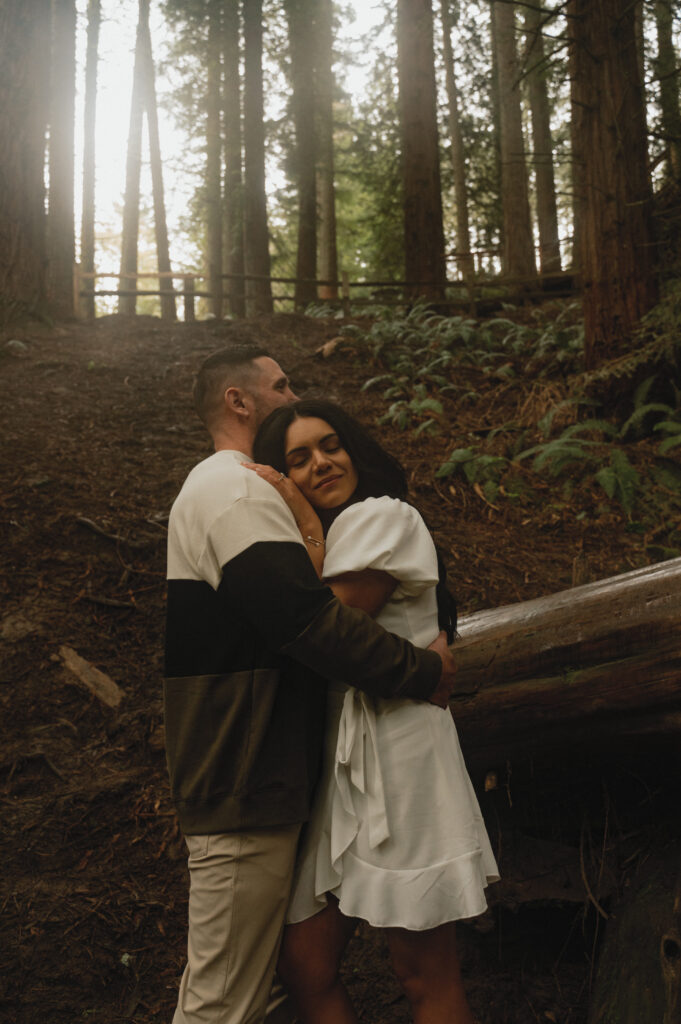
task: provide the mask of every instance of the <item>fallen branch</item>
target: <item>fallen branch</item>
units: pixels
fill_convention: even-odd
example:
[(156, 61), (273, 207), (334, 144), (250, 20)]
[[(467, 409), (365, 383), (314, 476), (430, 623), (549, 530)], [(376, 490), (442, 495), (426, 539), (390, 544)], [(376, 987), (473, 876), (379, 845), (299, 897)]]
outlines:
[(81, 525), (86, 527), (99, 535), (117, 544), (123, 544), (132, 550), (142, 550), (160, 543), (165, 540), (165, 534), (152, 537), (150, 536), (143, 539), (135, 540), (116, 533), (109, 532), (89, 518), (82, 516), (77, 516), (76, 521)]
[(70, 647), (64, 645), (59, 648), (59, 654), (68, 673), (74, 676), (77, 681), (84, 686), (106, 705), (113, 708), (119, 705), (124, 694), (111, 678), (81, 657)]

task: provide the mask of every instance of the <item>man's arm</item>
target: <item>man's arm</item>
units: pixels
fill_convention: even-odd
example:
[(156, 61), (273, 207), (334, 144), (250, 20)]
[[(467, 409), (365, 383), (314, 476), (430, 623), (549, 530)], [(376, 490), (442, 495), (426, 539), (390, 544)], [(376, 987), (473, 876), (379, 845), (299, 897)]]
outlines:
[(433, 701), (442, 705), (453, 688), (454, 670), (451, 655), (444, 657), (436, 650), (420, 650), (404, 640), (386, 632), (361, 610), (344, 607), (318, 579), (303, 547), (299, 544), (265, 541), (254, 544), (224, 565), (220, 591), (225, 599), (259, 630), (270, 647), (301, 662), (327, 678), (347, 682), (373, 695), (385, 697), (398, 696)]

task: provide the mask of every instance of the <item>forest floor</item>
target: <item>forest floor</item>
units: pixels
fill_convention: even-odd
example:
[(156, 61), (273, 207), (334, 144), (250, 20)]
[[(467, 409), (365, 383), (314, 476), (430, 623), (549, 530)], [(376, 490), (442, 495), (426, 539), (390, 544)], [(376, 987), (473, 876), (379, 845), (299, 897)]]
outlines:
[[(210, 452), (209, 441), (191, 408), (191, 375), (205, 356), (234, 337), (234, 327), (216, 322), (168, 325), (151, 318), (104, 317), (92, 324), (34, 325), (0, 338), (1, 527), (0, 698), (4, 735), (0, 759), (0, 908), (1, 1024), (169, 1023), (185, 955), (187, 882), (184, 844), (169, 800), (163, 746), (161, 683), (163, 646), (165, 527), (170, 505), (190, 467)], [(628, 529), (627, 517), (611, 503), (592, 516), (578, 518), (568, 504), (489, 503), (479, 489), (435, 481), (434, 472), (451, 449), (465, 444), (473, 431), (509, 420), (531, 391), (531, 380), (512, 387), (479, 374), (481, 404), (447, 408), (440, 435), (414, 435), (387, 425), (376, 431), (408, 468), (412, 498), (425, 515), (450, 564), (462, 613), (521, 601), (570, 587), (579, 561), (579, 582), (622, 573), (651, 561), (644, 537)], [(533, 897), (496, 899), (484, 919), (459, 927), (463, 969), (472, 1004), (480, 1024), (584, 1024), (600, 918), (580, 887), (565, 881), (565, 894), (536, 890)], [(584, 868), (584, 844), (605, 849), (609, 813), (626, 792), (639, 811), (634, 831), (659, 820), (667, 795), (647, 752), (645, 763), (582, 749), (551, 761), (497, 766), (506, 783), (490, 793), (475, 779), (503, 874), (514, 875), (519, 835), (546, 844), (545, 874), (556, 873), (555, 850), (571, 849)], [(323, 359), (316, 350), (339, 332), (335, 321), (280, 315), (249, 321), (249, 327), (288, 371), (296, 393), (331, 396), (371, 426), (386, 407), (376, 390), (360, 390), (372, 368), (352, 350)], [(364, 1024), (402, 1024), (411, 1018), (390, 970), (381, 937), (360, 928), (349, 951), (344, 973)], [(68, 667), (69, 649), (112, 679), (123, 694), (118, 706), (104, 704)]]

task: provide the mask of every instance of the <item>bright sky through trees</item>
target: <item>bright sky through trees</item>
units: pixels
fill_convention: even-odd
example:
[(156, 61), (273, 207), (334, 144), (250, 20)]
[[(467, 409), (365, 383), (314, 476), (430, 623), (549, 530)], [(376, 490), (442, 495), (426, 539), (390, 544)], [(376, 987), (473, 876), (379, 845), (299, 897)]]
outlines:
[[(96, 208), (97, 264), (103, 270), (112, 270), (118, 265), (127, 142), (138, 4), (136, 0), (102, 0), (102, 22), (99, 47), (96, 158)], [(181, 270), (181, 264), (195, 265), (199, 258), (192, 245), (185, 244), (180, 225), (196, 183), (183, 160), (184, 138), (175, 126), (168, 99), (174, 83), (172, 73), (160, 74), (157, 67), (167, 56), (168, 30), (158, 5), (152, 2), (150, 16), (151, 35), (157, 74), (156, 85), (159, 103), (159, 118), (168, 222), (173, 265)], [(370, 59), (362, 44), (368, 30), (383, 16), (367, 0), (349, 0), (348, 7), (356, 10), (353, 24), (344, 23), (337, 45), (354, 54), (356, 63), (343, 84), (352, 93), (357, 94), (362, 89), (364, 78), (362, 68)], [(78, 66), (76, 128), (76, 212), (81, 208), (80, 185), (82, 161), (83, 68), (84, 64), (87, 0), (78, 0)], [(151, 207), (151, 188), (145, 127), (144, 159), (142, 173), (142, 205)], [(140, 249), (143, 258), (145, 246), (145, 225), (142, 221)]]

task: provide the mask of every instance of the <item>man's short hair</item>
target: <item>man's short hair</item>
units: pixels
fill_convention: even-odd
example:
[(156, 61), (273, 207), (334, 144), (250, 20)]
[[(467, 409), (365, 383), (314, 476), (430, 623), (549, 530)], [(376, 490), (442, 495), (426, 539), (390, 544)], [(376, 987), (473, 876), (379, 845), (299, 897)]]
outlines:
[(269, 356), (269, 351), (255, 344), (247, 343), (231, 345), (214, 353), (206, 359), (199, 369), (194, 382), (193, 394), (196, 411), (209, 430), (221, 408), (225, 391), (229, 386), (246, 387), (258, 369), (252, 365), (256, 359)]

